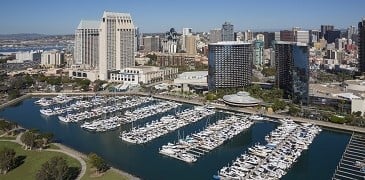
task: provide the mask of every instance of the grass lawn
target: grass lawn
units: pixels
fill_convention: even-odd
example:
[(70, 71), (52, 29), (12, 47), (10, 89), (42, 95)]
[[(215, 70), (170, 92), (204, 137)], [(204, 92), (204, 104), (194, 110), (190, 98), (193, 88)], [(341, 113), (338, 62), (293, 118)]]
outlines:
[(16, 136), (2, 136), (4, 137), (0, 137), (0, 140), (15, 140), (16, 138)]
[(86, 160), (87, 166), (86, 172), (82, 179), (80, 180), (127, 180), (128, 178), (123, 176), (117, 172), (110, 170), (110, 169), (101, 175), (96, 175), (95, 173), (95, 169), (93, 168), (91, 168), (91, 164)]
[(14, 149), (16, 152), (16, 156), (25, 156), (24, 163), (22, 164), (18, 167), (12, 170), (5, 175), (0, 175), (0, 179), (3, 180), (27, 180), (31, 180), (35, 179), (35, 176), (37, 172), (40, 168), (42, 164), (51, 158), (55, 156), (61, 156), (65, 158), (68, 163), (69, 167), (77, 167), (81, 170), (81, 166), (80, 164), (77, 160), (62, 153), (54, 152), (43, 151), (39, 151), (33, 150), (34, 151), (24, 150), (19, 144), (11, 142), (7, 142), (1, 141), (0, 144), (0, 149), (4, 148), (5, 147)]

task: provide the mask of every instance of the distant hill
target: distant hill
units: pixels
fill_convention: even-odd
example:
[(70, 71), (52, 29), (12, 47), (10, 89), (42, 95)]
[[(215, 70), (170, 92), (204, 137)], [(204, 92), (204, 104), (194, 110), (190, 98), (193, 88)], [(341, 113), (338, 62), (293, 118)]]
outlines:
[(0, 40), (20, 40), (29, 39), (27, 40), (32, 39), (37, 39), (49, 36), (49, 35), (40, 34), (32, 33), (23, 33), (19, 34), (0, 34)]

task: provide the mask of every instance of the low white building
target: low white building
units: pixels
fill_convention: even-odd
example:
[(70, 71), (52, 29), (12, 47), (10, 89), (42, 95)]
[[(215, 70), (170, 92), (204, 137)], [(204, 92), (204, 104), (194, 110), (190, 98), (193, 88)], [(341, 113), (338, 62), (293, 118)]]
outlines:
[(26, 51), (24, 52), (17, 52), (16, 55), (16, 60), (23, 61), (37, 61), (41, 60), (41, 57), (42, 51)]
[(190, 89), (189, 85), (192, 86), (197, 86), (206, 87), (208, 86), (207, 81), (208, 71), (194, 71), (190, 72), (185, 72), (181, 74), (180, 73), (176, 79), (174, 79), (174, 85), (178, 87), (178, 88), (182, 88), (182, 91), (187, 92), (185, 91), (190, 91)]
[(95, 80), (99, 79), (99, 71), (97, 70), (88, 70), (73, 68), (74, 69), (69, 69), (69, 77), (73, 78), (88, 79), (91, 81), (95, 81)]
[(141, 82), (144, 84), (148, 84), (158, 82), (175, 77), (177, 76), (178, 70), (177, 68), (168, 68), (160, 69), (159, 67), (151, 66), (137, 66), (135, 67), (125, 68), (119, 71), (115, 71), (110, 73), (110, 81), (115, 82), (127, 82), (132, 85), (136, 85), (140, 83)]

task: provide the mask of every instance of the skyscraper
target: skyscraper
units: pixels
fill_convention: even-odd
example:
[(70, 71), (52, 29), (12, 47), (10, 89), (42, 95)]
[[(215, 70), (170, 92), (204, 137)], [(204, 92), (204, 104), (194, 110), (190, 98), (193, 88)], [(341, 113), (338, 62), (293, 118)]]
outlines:
[(214, 30), (210, 30), (209, 35), (209, 43), (216, 43), (222, 41), (222, 30), (220, 29), (212, 29)]
[(341, 33), (340, 30), (330, 30), (326, 31), (324, 38), (325, 39), (327, 40), (327, 43), (334, 43), (336, 39), (337, 39), (341, 37)]
[(359, 37), (358, 48), (358, 52), (359, 58), (358, 56), (359, 62), (359, 68), (358, 66), (359, 72), (363, 74), (365, 71), (365, 18), (363, 18), (358, 24), (358, 31)]
[(187, 51), (186, 48), (187, 44), (186, 46), (186, 42), (185, 39), (186, 41), (186, 36), (191, 36), (192, 34), (192, 28), (183, 28), (182, 39), (182, 43), (181, 47), (182, 45), (182, 50)]
[(209, 52), (208, 57), (208, 90), (214, 90), (218, 88), (234, 88), (248, 86), (251, 82), (252, 73), (253, 51), (253, 44), (249, 43), (230, 41), (223, 41), (225, 42), (212, 43), (208, 45)]
[(185, 44), (185, 48), (184, 48), (186, 52), (186, 53), (191, 54), (196, 54), (197, 51), (195, 50), (197, 49), (196, 42), (196, 36), (192, 35), (185, 35), (184, 38)]
[(160, 44), (159, 36), (145, 36), (147, 37), (143, 37), (143, 41), (144, 51), (147, 52), (159, 52), (159, 42)]
[(274, 44), (275, 54), (276, 80), (276, 84), (279, 88), (284, 90), (284, 95), (287, 97), (292, 99), (294, 103), (308, 104), (309, 86), (309, 52), (307, 44), (303, 43), (295, 42), (287, 42), (279, 41)]
[(88, 21), (82, 20), (78, 26), (75, 33), (75, 39), (74, 60), (74, 64), (81, 65), (85, 68), (88, 69), (94, 69), (98, 68), (99, 60), (99, 31), (100, 21)]
[(357, 34), (357, 30), (355, 26), (350, 26), (347, 30), (347, 39), (353, 39), (353, 35), (356, 35)]
[(260, 40), (255, 40), (257, 41), (254, 41), (255, 46), (254, 51), (255, 52), (254, 59), (254, 65), (260, 67), (262, 66), (264, 62), (263, 61), (264, 45), (264, 41)]
[(99, 66), (99, 77), (102, 81), (108, 79), (108, 71), (113, 70), (120, 70), (123, 68), (130, 67), (135, 65), (134, 59), (135, 29), (132, 19), (130, 14), (124, 13), (104, 12), (101, 23), (100, 27), (100, 31)]
[(236, 40), (234, 38), (234, 29), (233, 25), (228, 22), (225, 22), (222, 26), (222, 41), (232, 41)]
[(294, 41), (294, 32), (292, 31), (287, 30), (283, 30), (281, 31), (280, 32), (280, 41)]
[(177, 33), (174, 28), (171, 28), (170, 31), (166, 32), (165, 35), (165, 36), (162, 42), (163, 52), (166, 53), (177, 53), (178, 50), (177, 47), (178, 42)]
[(334, 30), (334, 26), (332, 25), (321, 25), (321, 31), (320, 38), (324, 38), (326, 33), (326, 32), (332, 30), (330, 31)]
[(299, 30), (295, 31), (294, 32), (294, 41), (304, 43), (309, 43), (309, 39), (310, 39), (309, 35), (309, 31)]

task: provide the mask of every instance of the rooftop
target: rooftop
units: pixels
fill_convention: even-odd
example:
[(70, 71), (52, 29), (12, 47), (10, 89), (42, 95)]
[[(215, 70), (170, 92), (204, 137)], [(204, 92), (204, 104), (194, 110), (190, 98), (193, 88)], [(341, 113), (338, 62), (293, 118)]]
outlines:
[(288, 44), (300, 46), (309, 46), (305, 43), (298, 42), (286, 41), (276, 41), (275, 45), (276, 44)]
[(220, 41), (222, 42), (212, 43), (208, 44), (211, 45), (246, 45), (253, 44), (249, 42), (237, 41)]
[(77, 29), (99, 29), (100, 23), (100, 21), (90, 20), (81, 20), (80, 24), (78, 25)]
[(228, 104), (239, 106), (254, 106), (260, 104), (262, 101), (258, 99), (251, 97), (249, 93), (244, 91), (241, 91), (235, 94), (227, 95), (223, 96), (223, 100)]

